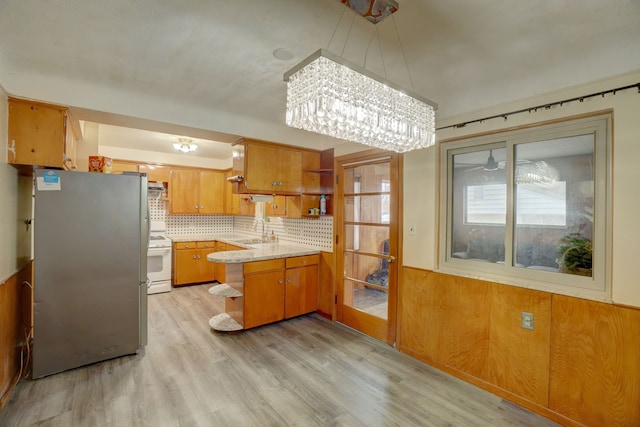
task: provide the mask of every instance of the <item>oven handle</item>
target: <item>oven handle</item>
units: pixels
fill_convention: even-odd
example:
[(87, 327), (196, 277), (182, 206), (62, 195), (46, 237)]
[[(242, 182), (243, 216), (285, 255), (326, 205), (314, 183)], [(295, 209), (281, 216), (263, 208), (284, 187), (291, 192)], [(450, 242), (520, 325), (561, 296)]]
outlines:
[(171, 252), (171, 247), (149, 247), (148, 249), (148, 253), (151, 254), (158, 254), (167, 252)]

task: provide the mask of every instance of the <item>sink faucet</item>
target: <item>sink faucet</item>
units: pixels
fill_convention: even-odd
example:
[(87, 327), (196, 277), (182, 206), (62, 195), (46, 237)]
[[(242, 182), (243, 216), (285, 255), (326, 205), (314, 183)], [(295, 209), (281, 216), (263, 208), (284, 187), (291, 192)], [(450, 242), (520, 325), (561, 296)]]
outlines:
[(257, 218), (254, 223), (254, 231), (258, 231), (257, 230), (258, 223), (260, 223), (262, 228), (261, 229), (261, 240), (264, 242), (268, 241), (267, 240), (267, 235), (265, 227), (266, 222), (264, 218)]

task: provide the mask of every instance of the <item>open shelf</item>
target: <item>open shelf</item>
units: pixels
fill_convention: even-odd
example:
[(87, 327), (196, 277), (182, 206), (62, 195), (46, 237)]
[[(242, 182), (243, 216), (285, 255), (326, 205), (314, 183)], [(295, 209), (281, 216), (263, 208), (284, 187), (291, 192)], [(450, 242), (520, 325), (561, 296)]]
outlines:
[(242, 287), (242, 283), (223, 283), (214, 286), (210, 288), (208, 292), (213, 295), (217, 297), (226, 298), (231, 298), (240, 297), (244, 295), (237, 289)]

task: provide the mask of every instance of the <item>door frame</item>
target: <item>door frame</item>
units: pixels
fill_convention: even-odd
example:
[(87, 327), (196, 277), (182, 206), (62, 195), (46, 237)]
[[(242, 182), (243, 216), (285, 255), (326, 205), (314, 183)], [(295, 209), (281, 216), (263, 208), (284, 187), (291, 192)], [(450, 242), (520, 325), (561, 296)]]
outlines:
[[(397, 318), (402, 260), (402, 228), (403, 209), (402, 205), (403, 171), (403, 154), (377, 149), (371, 149), (337, 157), (334, 160), (335, 182), (334, 193), (335, 197), (334, 212), (334, 247), (336, 272), (335, 285), (335, 296), (334, 319), (338, 321), (388, 343), (390, 345), (395, 345), (397, 336)], [(391, 269), (389, 273), (393, 272), (395, 280), (395, 289), (389, 288), (388, 297), (388, 315), (386, 331), (379, 331), (387, 334), (385, 338), (366, 332), (368, 326), (379, 330), (380, 325), (368, 325), (358, 324), (357, 320), (346, 314), (347, 320), (350, 324), (345, 323), (345, 314), (343, 310), (344, 290), (343, 280), (344, 270), (343, 245), (345, 240), (344, 231), (344, 191), (338, 177), (342, 174), (342, 164), (362, 162), (364, 163), (386, 157), (391, 159), (391, 175), (395, 170), (397, 184), (395, 194), (393, 184), (390, 195), (392, 202), (397, 204), (397, 217), (390, 220), (390, 238), (395, 238), (396, 242), (395, 267)]]

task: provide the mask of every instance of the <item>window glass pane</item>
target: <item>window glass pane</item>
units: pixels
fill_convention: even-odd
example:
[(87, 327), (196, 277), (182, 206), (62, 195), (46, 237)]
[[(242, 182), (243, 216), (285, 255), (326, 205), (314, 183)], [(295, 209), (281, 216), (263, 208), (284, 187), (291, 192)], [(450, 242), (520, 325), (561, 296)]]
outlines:
[(454, 258), (462, 258), (482, 262), (504, 262), (504, 251), (506, 211), (506, 174), (505, 170), (506, 152), (505, 147), (488, 150), (481, 150), (453, 155), (452, 206), (452, 229), (450, 255)]
[(480, 185), (470, 185), (466, 187), (466, 223), (487, 224), (500, 224), (504, 225), (506, 222), (506, 184), (482, 184)]
[(514, 183), (516, 187), (515, 213), (514, 266), (522, 268), (591, 276), (591, 252), (593, 229), (594, 176), (594, 134), (583, 135), (521, 144), (515, 145)]

